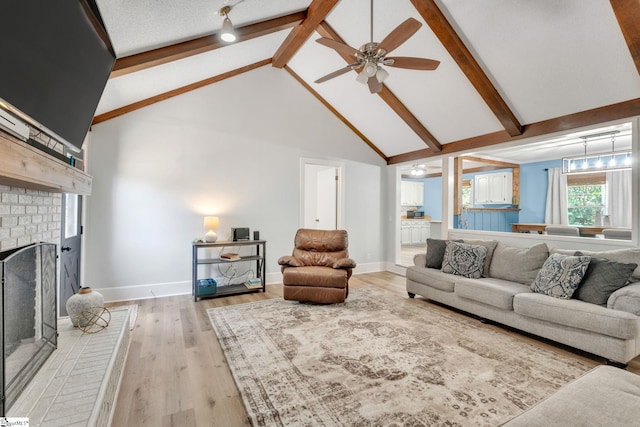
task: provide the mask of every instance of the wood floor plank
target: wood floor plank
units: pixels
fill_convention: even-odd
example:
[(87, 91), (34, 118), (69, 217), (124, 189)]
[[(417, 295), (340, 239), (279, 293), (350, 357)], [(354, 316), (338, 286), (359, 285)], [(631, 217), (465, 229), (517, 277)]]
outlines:
[(162, 420), (162, 427), (174, 427), (178, 426), (183, 427), (197, 427), (195, 411), (192, 407), (192, 409), (187, 410), (165, 416)]
[[(221, 348), (207, 314), (208, 308), (225, 306), (273, 298), (282, 298), (282, 285), (269, 285), (265, 293), (256, 293), (212, 299), (204, 299), (194, 303), (191, 295), (185, 295), (129, 302), (138, 304), (138, 318), (135, 329), (131, 333), (131, 342), (121, 386), (114, 413), (113, 426), (204, 426), (215, 425), (235, 427), (249, 425), (245, 409)], [(606, 363), (603, 359), (498, 325), (482, 323), (477, 319), (425, 299), (417, 297), (411, 301), (427, 310), (440, 310), (454, 316), (459, 316), (476, 324), (478, 328), (488, 328), (515, 338), (579, 360), (590, 366)], [(352, 276), (350, 280), (350, 288), (369, 286), (381, 287), (403, 298), (407, 298), (404, 277), (390, 272), (377, 272)], [(632, 372), (640, 373), (640, 356), (630, 362), (627, 369)]]

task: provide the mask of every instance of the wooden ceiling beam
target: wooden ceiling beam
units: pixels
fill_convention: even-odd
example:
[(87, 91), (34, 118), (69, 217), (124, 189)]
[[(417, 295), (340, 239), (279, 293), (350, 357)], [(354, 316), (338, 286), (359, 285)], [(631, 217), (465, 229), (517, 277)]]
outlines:
[(488, 165), (504, 168), (512, 168), (519, 167), (519, 164), (511, 163), (498, 160), (488, 159), (472, 156), (462, 156), (463, 160), (471, 161), (481, 163)]
[(510, 136), (516, 136), (522, 134), (522, 126), (493, 84), (437, 5), (434, 0), (411, 0), (413, 5), (432, 30), (455, 61), (490, 109), (501, 123)]
[(296, 73), (292, 69), (285, 65), (284, 68), (288, 73), (306, 89), (328, 109), (342, 122), (353, 132), (359, 137), (384, 160), (388, 162), (388, 159), (380, 149), (376, 146), (349, 121), (341, 114), (327, 101)]
[[(431, 151), (438, 152), (442, 149), (442, 145), (438, 141), (394, 94), (383, 84), (383, 88), (378, 94), (397, 115), (417, 134), (420, 139), (424, 141)], [(329, 24), (323, 21), (317, 29), (318, 33), (323, 37), (329, 38), (339, 42), (344, 43), (343, 39), (331, 28)], [(349, 64), (353, 62), (353, 58), (348, 55), (335, 51)]]
[(435, 152), (429, 149), (420, 150), (389, 157), (388, 165), (418, 160), (445, 154), (453, 154), (459, 152), (487, 147), (507, 142), (546, 135), (551, 133), (571, 130), (582, 127), (617, 120), (629, 118), (640, 115), (640, 97), (631, 100), (594, 109), (567, 115), (543, 121), (525, 125), (522, 134), (517, 136), (511, 136), (505, 131), (496, 132), (444, 144), (441, 152)]
[[(221, 41), (216, 33), (203, 37), (117, 59), (109, 78), (117, 77), (199, 54), (230, 45)], [(235, 43), (245, 41), (296, 26), (305, 20), (307, 16), (307, 11), (302, 11), (257, 23), (234, 28), (237, 38)]]
[(340, 0), (313, 0), (307, 10), (307, 17), (303, 22), (292, 29), (292, 30), (273, 56), (272, 66), (278, 68), (283, 68), (291, 59), (311, 35), (339, 1)]
[(630, 52), (633, 60), (638, 71), (640, 74), (640, 2), (629, 0), (610, 0), (611, 5)]
[(162, 101), (203, 87), (224, 80), (272, 63), (270, 58), (223, 73), (182, 87), (147, 98), (101, 114), (94, 117), (92, 125), (100, 123)]

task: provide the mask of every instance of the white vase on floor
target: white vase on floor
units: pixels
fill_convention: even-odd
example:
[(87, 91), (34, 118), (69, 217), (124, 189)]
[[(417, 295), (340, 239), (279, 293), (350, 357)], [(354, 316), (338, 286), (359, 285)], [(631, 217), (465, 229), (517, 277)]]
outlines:
[(68, 299), (66, 303), (66, 309), (73, 326), (78, 327), (85, 327), (89, 322), (91, 316), (82, 316), (81, 313), (85, 310), (96, 307), (102, 308), (104, 304), (104, 297), (98, 292), (93, 290), (89, 287), (82, 287), (77, 294), (75, 294)]

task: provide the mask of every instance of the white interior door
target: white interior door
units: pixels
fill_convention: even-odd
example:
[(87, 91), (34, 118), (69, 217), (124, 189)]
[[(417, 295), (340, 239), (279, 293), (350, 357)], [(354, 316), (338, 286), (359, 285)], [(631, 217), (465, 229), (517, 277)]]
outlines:
[(304, 163), (304, 170), (303, 227), (315, 229), (337, 229), (339, 225), (339, 206), (340, 184), (340, 168), (332, 165), (326, 165), (310, 163)]

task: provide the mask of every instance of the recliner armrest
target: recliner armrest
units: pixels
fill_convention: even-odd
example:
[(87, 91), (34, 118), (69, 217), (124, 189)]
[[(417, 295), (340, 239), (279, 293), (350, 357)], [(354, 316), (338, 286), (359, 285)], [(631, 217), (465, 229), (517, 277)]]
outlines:
[(344, 258), (337, 260), (333, 265), (334, 270), (335, 269), (344, 268), (355, 268), (356, 264), (354, 260), (350, 258)]
[(299, 267), (305, 266), (304, 265), (304, 263), (298, 259), (292, 256), (283, 256), (278, 259), (278, 264), (282, 266)]

